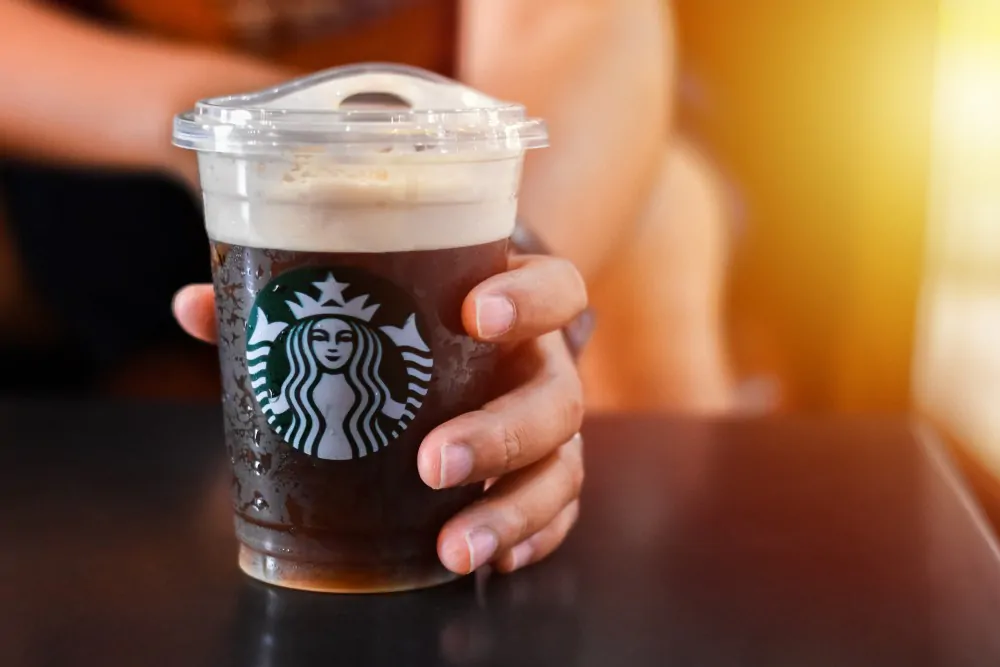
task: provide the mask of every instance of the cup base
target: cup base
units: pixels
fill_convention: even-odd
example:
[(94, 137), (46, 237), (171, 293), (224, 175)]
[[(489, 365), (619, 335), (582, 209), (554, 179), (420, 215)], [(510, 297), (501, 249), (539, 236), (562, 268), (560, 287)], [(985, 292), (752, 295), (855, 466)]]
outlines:
[(351, 594), (370, 594), (404, 592), (434, 587), (455, 581), (461, 577), (441, 567), (419, 575), (409, 572), (402, 576), (397, 573), (385, 572), (348, 573), (339, 568), (290, 560), (259, 552), (245, 545), (240, 545), (239, 564), (242, 571), (250, 577), (265, 583), (283, 588), (322, 593)]

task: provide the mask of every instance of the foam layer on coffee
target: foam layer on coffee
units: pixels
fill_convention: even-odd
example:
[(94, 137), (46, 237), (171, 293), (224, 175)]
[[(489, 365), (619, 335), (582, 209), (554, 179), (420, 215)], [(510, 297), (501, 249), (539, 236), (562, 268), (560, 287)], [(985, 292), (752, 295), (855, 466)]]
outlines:
[(473, 246), (508, 238), (514, 227), (522, 159), (518, 157), (476, 162), (441, 159), (417, 161), (386, 155), (380, 162), (367, 164), (330, 164), (320, 156), (304, 155), (282, 160), (259, 161), (203, 153), (200, 160), (208, 235), (216, 241), (258, 248), (318, 252), (396, 252)]

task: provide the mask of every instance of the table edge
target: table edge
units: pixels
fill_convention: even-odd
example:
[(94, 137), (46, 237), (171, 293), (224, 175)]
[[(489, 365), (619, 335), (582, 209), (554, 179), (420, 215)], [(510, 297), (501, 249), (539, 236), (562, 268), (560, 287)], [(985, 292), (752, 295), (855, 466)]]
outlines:
[(976, 530), (989, 547), (994, 563), (1000, 568), (1000, 540), (984, 509), (976, 499), (966, 479), (960, 472), (943, 438), (926, 420), (915, 418), (910, 427), (914, 437), (930, 462), (957, 498), (962, 507), (971, 518)]

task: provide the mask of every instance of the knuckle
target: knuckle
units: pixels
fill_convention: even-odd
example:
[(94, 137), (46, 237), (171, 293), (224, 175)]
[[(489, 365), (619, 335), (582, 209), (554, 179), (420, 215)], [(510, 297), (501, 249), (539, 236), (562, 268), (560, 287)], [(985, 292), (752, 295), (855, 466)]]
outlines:
[(570, 269), (574, 288), (573, 293), (576, 299), (579, 310), (585, 309), (589, 303), (589, 297), (588, 288), (585, 279), (576, 266), (570, 263)]
[(523, 424), (506, 422), (498, 417), (498, 424), (499, 438), (502, 448), (504, 458), (503, 463), (503, 471), (508, 472), (518, 467), (521, 458), (523, 454), (525, 437), (524, 428)]
[(572, 383), (566, 392), (566, 396), (563, 401), (561, 411), (561, 421), (559, 425), (564, 433), (574, 433), (578, 431), (584, 419), (585, 409), (584, 401), (579, 379), (574, 376)]
[(553, 317), (566, 318), (585, 309), (589, 301), (587, 285), (582, 275), (574, 264), (565, 258), (553, 257), (546, 257), (532, 267), (510, 274), (511, 281), (518, 285), (517, 291), (522, 302), (534, 312), (541, 320), (546, 321)]
[(580, 515), (580, 500), (574, 500), (569, 506), (567, 510), (567, 527), (572, 528), (578, 522)]
[(569, 471), (571, 498), (577, 498), (582, 492), (585, 479), (585, 475), (584, 466), (579, 462), (568, 465)]
[(510, 533), (509, 537), (510, 543), (515, 544), (522, 542), (534, 533), (531, 529), (531, 522), (525, 508), (519, 503), (510, 503), (505, 514), (505, 523)]
[(589, 300), (587, 284), (584, 278), (574, 263), (564, 258), (553, 258), (554, 267), (564, 278), (563, 286), (567, 290), (565, 295), (575, 307), (581, 310), (586, 307)]
[(579, 519), (580, 511), (580, 504), (579, 500), (574, 500), (562, 512), (558, 520), (558, 525), (557, 529), (560, 542), (564, 541), (576, 525)]
[(575, 445), (575, 439), (560, 449), (560, 460), (568, 480), (569, 496), (570, 500), (575, 499), (581, 494), (585, 480), (585, 468), (583, 461), (581, 448)]

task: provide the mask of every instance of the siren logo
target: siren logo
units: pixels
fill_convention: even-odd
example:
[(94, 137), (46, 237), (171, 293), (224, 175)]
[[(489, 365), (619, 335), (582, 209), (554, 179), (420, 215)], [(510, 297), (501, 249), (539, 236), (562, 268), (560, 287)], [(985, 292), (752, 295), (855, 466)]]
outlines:
[(329, 460), (350, 460), (383, 450), (407, 428), (424, 402), (433, 370), (433, 360), (411, 296), (389, 282), (354, 268), (320, 269), (307, 268), (287, 272), (272, 281), (258, 295), (247, 323), (247, 362), (253, 391), (269, 423), (285, 442), (308, 455)]

